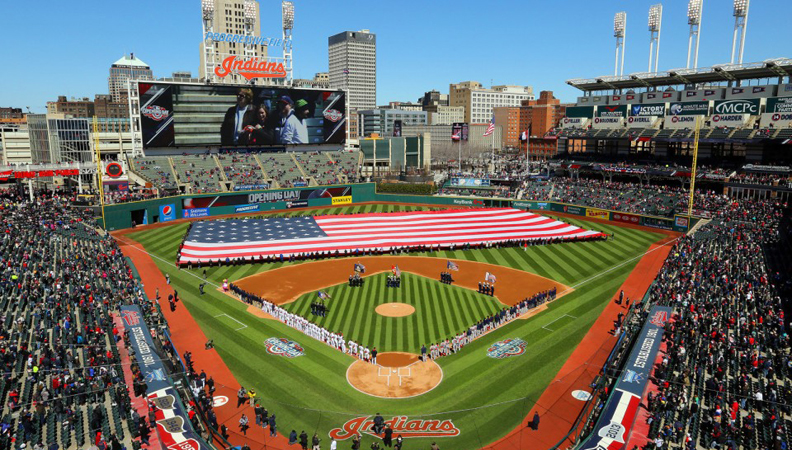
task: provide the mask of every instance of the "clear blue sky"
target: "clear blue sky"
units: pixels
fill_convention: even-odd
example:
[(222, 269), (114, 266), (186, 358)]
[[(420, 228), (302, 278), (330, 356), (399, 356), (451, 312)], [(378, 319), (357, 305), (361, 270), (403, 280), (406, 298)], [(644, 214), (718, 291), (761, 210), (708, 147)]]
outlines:
[[(465, 0), (402, 0), (397, 2), (350, 0), (295, 0), (296, 12), (294, 51), (296, 78), (312, 78), (315, 72), (327, 70), (327, 36), (343, 31), (368, 28), (378, 36), (378, 104), (394, 101), (414, 101), (427, 90), (436, 89), (447, 93), (449, 83), (475, 79), (481, 83), (533, 85), (535, 92), (551, 90), (564, 101), (574, 101), (579, 92), (565, 84), (566, 79), (612, 74), (614, 56), (613, 13), (628, 11), (625, 73), (646, 71), (648, 63), (647, 9), (659, 0), (511, 0), (486, 2)], [(110, 0), (79, 0), (70, 2), (45, 0), (34, 2), (14, 2), (2, 7), (0, 27), (6, 37), (0, 49), (0, 106), (27, 107), (38, 113), (59, 95), (92, 97), (97, 93), (107, 93), (108, 66), (125, 53), (133, 52), (152, 67), (156, 77), (168, 76), (175, 70), (190, 70), (197, 76), (201, 35), (200, 0), (137, 0), (133, 2)], [(792, 0), (754, 0), (751, 5), (744, 62), (752, 62), (777, 57), (792, 57), (787, 21), (792, 17)], [(729, 62), (733, 24), (732, 0), (705, 0), (699, 66)], [(665, 0), (660, 55), (660, 70), (684, 67), (687, 48), (686, 0)], [(280, 0), (260, 0), (263, 36), (280, 36)]]

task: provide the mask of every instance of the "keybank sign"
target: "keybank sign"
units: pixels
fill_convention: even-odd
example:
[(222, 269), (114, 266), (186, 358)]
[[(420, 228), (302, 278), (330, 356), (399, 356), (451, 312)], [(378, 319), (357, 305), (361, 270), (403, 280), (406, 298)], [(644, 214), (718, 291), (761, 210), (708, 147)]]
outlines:
[(714, 114), (720, 115), (735, 114), (743, 114), (758, 115), (759, 113), (760, 99), (738, 99), (736, 100), (721, 100), (715, 102)]

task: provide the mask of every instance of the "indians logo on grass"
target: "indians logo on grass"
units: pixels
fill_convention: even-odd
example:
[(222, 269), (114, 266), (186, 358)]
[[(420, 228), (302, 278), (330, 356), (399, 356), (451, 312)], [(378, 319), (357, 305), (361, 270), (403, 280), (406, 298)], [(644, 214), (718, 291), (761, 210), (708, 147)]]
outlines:
[(293, 358), (304, 355), (304, 349), (297, 343), (288, 339), (271, 337), (265, 341), (267, 352), (273, 355)]
[(513, 356), (517, 356), (523, 354), (527, 346), (527, 343), (521, 339), (517, 338), (508, 339), (494, 343), (487, 351), (487, 356), (497, 359), (502, 359)]
[[(400, 434), (405, 438), (421, 438), (454, 437), (459, 436), (460, 430), (455, 426), (451, 420), (423, 420), (417, 419), (411, 420), (406, 416), (398, 416), (385, 421), (385, 425), (389, 425), (393, 430), (394, 435)], [(339, 428), (332, 429), (329, 433), (330, 437), (337, 440), (344, 440), (349, 439), (357, 435), (367, 434), (374, 437), (382, 437), (375, 434), (373, 430), (374, 422), (373, 418), (368, 417), (359, 417), (348, 421)]]

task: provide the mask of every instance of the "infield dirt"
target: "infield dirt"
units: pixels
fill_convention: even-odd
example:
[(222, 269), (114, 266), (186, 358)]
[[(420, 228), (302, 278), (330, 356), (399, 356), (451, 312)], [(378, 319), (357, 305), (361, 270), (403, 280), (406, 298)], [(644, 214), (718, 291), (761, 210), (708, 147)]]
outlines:
[[(439, 279), (440, 272), (447, 271), (447, 259), (412, 256), (376, 256), (335, 260), (326, 260), (293, 265), (259, 273), (233, 282), (237, 286), (246, 291), (260, 296), (273, 303), (281, 305), (297, 300), (301, 295), (346, 282), (353, 271), (354, 263), (362, 263), (366, 268), (365, 277), (385, 272), (390, 272), (393, 265), (398, 265), (400, 270), (433, 279)], [(493, 274), (498, 278), (495, 286), (495, 298), (505, 305), (511, 306), (536, 293), (556, 287), (560, 297), (564, 293), (571, 293), (572, 289), (556, 281), (527, 272), (506, 267), (477, 262), (461, 260), (452, 260), (459, 266), (459, 271), (451, 272), (456, 286), (474, 290), (478, 290), (478, 283), (483, 281), (486, 272)]]

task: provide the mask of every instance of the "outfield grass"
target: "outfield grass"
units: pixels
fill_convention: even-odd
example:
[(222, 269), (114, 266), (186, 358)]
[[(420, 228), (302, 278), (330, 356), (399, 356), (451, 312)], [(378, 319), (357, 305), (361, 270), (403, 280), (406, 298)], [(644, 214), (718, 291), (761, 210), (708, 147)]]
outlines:
[[(403, 272), (401, 288), (387, 288), (386, 283), (389, 272), (366, 277), (364, 287), (350, 287), (344, 283), (324, 290), (333, 298), (327, 302), (330, 311), (325, 318), (311, 315), (310, 304), (317, 299), (315, 292), (303, 295), (298, 300), (284, 306), (289, 311), (305, 317), (332, 332), (343, 334), (347, 340), (351, 339), (380, 351), (401, 351), (419, 353), (422, 344), (430, 345), (450, 337), (467, 329), (478, 321), (500, 310), (504, 306), (492, 297), (483, 295), (468, 289), (446, 284), (419, 275)], [(395, 302), (409, 304), (415, 308), (415, 313), (406, 317), (384, 317), (374, 312), (376, 306)]]
[[(395, 414), (417, 417), (433, 413), (432, 419), (451, 419), (462, 432), (459, 437), (438, 439), (440, 447), (458, 449), (479, 448), (498, 439), (516, 426), (527, 413), (578, 344), (651, 243), (661, 239), (664, 235), (575, 219), (563, 218), (569, 223), (618, 235), (617, 240), (559, 244), (545, 247), (511, 248), (425, 253), (420, 256), (461, 259), (502, 265), (528, 271), (573, 287), (575, 291), (552, 303), (547, 310), (528, 320), (517, 320), (474, 342), (455, 355), (438, 360), (445, 378), (437, 388), (414, 399), (379, 399), (362, 394), (348, 385), (344, 373), (353, 359), (278, 322), (257, 318), (246, 312), (246, 305), (208, 288), (205, 297), (198, 297), (196, 278), (203, 270), (177, 270), (173, 264), (177, 248), (186, 230), (187, 224), (135, 232), (130, 236), (144, 244), (163, 272), (170, 274), (172, 287), (177, 289), (191, 313), (239, 381), (246, 386), (254, 386), (268, 410), (277, 412), (281, 429), (316, 430), (326, 438), (328, 431), (352, 418), (380, 412), (387, 416)], [(208, 279), (218, 284), (225, 278), (232, 280), (297, 262), (211, 268), (207, 270)], [(294, 340), (304, 347), (306, 356), (290, 360), (265, 354), (263, 343), (268, 337), (282, 337)], [(508, 338), (520, 338), (531, 344), (523, 355), (498, 361), (485, 356), (491, 343)], [(333, 213), (405, 210), (392, 205), (366, 205), (337, 208)], [(429, 448), (430, 439), (409, 439), (407, 448)], [(227, 314), (248, 327), (238, 332), (239, 325), (233, 321), (215, 319), (218, 314)], [(552, 405), (541, 405), (551, 411), (542, 418), (543, 424), (553, 420)], [(364, 438), (363, 448), (368, 448), (372, 438)], [(239, 386), (229, 387), (231, 397)], [(350, 443), (339, 443), (343, 449)]]

